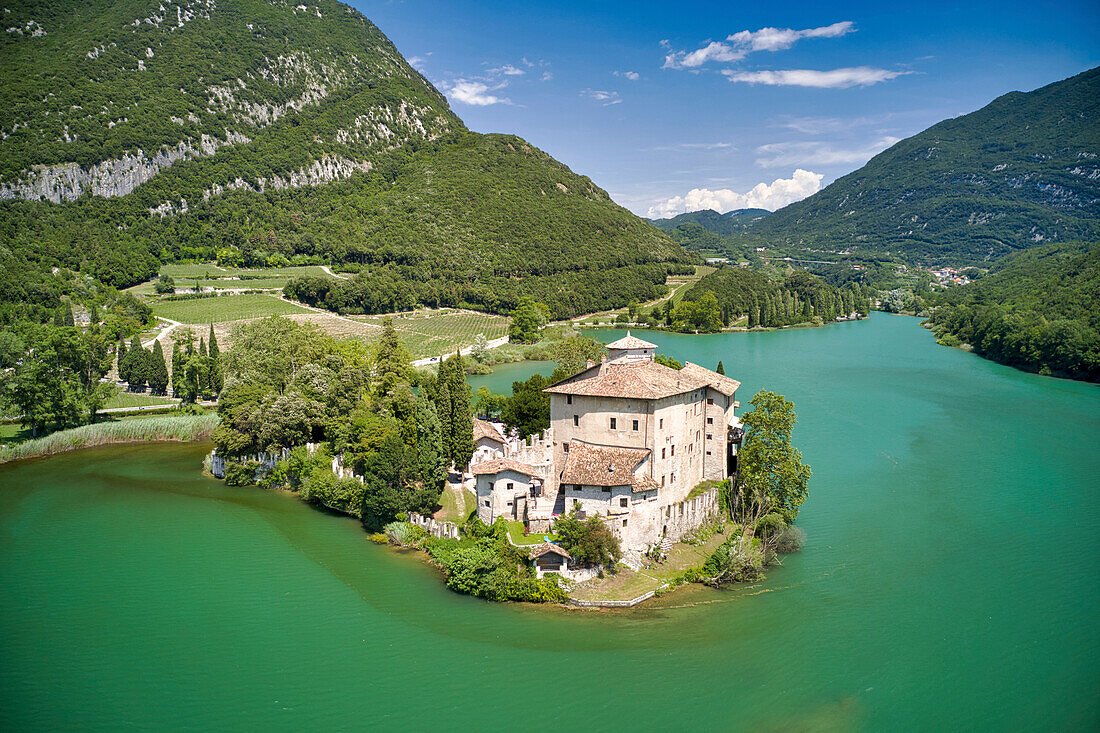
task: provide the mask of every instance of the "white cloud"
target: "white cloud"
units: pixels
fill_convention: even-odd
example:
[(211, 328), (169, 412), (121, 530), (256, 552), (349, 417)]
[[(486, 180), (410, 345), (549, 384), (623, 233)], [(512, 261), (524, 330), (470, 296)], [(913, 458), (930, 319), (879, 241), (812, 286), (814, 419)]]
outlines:
[(640, 79), (640, 73), (633, 71), (614, 71), (611, 73), (615, 76), (622, 77), (632, 81), (636, 81)]
[(546, 71), (541, 75), (540, 81), (546, 82), (551, 80), (554, 78), (552, 72)]
[[(826, 26), (801, 30), (767, 27), (754, 31), (744, 30), (731, 34), (726, 38), (726, 42), (712, 41), (700, 48), (690, 52), (674, 51), (667, 55), (663, 68), (684, 69), (692, 69), (697, 68), (710, 61), (729, 62), (741, 60), (750, 53), (760, 51), (776, 51), (788, 49), (798, 41), (805, 38), (829, 38), (842, 36), (855, 30), (854, 24), (850, 21), (843, 21)], [(661, 46), (669, 48), (668, 41), (662, 41)]]
[(614, 91), (609, 91), (586, 89), (581, 91), (581, 96), (585, 96), (600, 102), (605, 106), (609, 106), (621, 103), (623, 101), (618, 92)]
[(735, 149), (732, 143), (719, 141), (710, 143), (680, 143), (669, 145), (653, 147), (642, 149), (646, 151), (674, 151), (697, 150), (712, 150)]
[(460, 79), (453, 83), (448, 93), (451, 98), (462, 103), (475, 106), (487, 106), (495, 104), (512, 104), (509, 99), (491, 94), (488, 92), (496, 91), (505, 85), (498, 85), (492, 88), (488, 85), (481, 82)]
[(841, 89), (856, 86), (867, 86), (889, 80), (913, 72), (903, 71), (893, 71), (863, 66), (820, 71), (804, 69), (747, 71), (721, 70), (730, 81), (778, 86), (793, 86)]
[(835, 165), (862, 164), (878, 153), (898, 142), (901, 138), (890, 136), (885, 136), (859, 147), (853, 148), (838, 148), (828, 143), (820, 142), (790, 142), (767, 144), (757, 148), (758, 157), (756, 163), (763, 167), (786, 167), (802, 165)]
[(799, 30), (766, 27), (756, 31), (745, 30), (730, 35), (727, 40), (733, 42), (736, 46), (752, 51), (776, 51), (788, 49), (798, 41), (804, 38), (829, 38), (842, 36), (855, 30), (853, 21), (842, 21), (828, 26)]
[(776, 179), (770, 184), (760, 183), (744, 194), (727, 189), (712, 190), (704, 188), (693, 189), (682, 196), (676, 196), (650, 207), (647, 215), (652, 218), (664, 218), (687, 212), (708, 209), (713, 209), (721, 213), (744, 208), (761, 208), (773, 211), (820, 191), (823, 175), (797, 168), (790, 179)]
[(523, 75), (527, 72), (510, 64), (506, 64), (500, 67), (487, 70), (489, 74), (496, 74), (508, 76), (514, 76)]

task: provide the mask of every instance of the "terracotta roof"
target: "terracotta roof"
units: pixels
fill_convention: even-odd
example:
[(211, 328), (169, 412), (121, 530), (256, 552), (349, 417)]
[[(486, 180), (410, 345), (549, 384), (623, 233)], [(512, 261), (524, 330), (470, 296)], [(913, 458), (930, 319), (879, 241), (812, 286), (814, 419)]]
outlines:
[(646, 474), (639, 474), (634, 477), (634, 482), (632, 486), (633, 493), (638, 493), (652, 490), (656, 490), (660, 487), (653, 478)]
[(729, 396), (740, 386), (739, 382), (689, 362), (690, 367), (678, 370), (651, 361), (611, 362), (592, 366), (543, 390), (547, 393), (654, 400), (686, 393), (709, 386)]
[(473, 439), (475, 442), (483, 438), (489, 438), (497, 441), (503, 444), (506, 441), (504, 437), (495, 425), (486, 421), (474, 418), (473, 423)]
[(571, 560), (572, 558), (570, 554), (560, 546), (550, 543), (543, 543), (531, 549), (529, 555), (529, 559), (535, 559), (551, 552)]
[(510, 470), (514, 472), (536, 478), (541, 478), (542, 476), (535, 467), (507, 458), (501, 458), (487, 461), (470, 466), (471, 473), (475, 475), (494, 475), (506, 470)]
[(604, 446), (571, 440), (565, 466), (561, 475), (561, 483), (600, 486), (633, 486), (637, 478), (634, 474), (634, 469), (650, 455), (650, 449)]
[(657, 345), (632, 336), (628, 330), (626, 336), (614, 342), (607, 344), (606, 348), (617, 350), (656, 349)]
[(739, 381), (700, 366), (691, 362), (686, 362), (681, 372), (687, 376), (704, 382), (719, 392), (728, 396), (732, 396), (741, 384)]

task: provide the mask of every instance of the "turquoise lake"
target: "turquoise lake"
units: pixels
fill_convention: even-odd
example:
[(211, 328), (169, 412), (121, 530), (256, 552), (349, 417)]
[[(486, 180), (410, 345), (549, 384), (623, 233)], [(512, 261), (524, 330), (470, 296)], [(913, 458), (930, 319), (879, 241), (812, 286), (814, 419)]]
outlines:
[[(1022, 373), (937, 344), (916, 319), (875, 314), (868, 320), (816, 329), (692, 336), (639, 332), (666, 353), (711, 368), (721, 359), (728, 375), (740, 380), (742, 412), (757, 389), (772, 389), (794, 401), (799, 419), (794, 440), (815, 472), (798, 523), (809, 535), (804, 553), (787, 557), (759, 584), (722, 591), (691, 587), (628, 611), (596, 612), (488, 603), (450, 593), (418, 555), (372, 545), (355, 521), (315, 510), (288, 494), (227, 487), (199, 473), (208, 444), (107, 447), (0, 466), (0, 730), (297, 730), (340, 729), (703, 730), (1096, 730), (1100, 725), (1100, 567), (1100, 387)], [(501, 391), (539, 366), (520, 364), (496, 375)]]

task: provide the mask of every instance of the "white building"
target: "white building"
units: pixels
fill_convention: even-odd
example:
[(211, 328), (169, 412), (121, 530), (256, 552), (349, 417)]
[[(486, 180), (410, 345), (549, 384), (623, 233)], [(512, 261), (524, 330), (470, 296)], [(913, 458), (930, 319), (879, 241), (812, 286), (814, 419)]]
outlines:
[[(689, 362), (680, 371), (654, 362), (656, 345), (629, 335), (607, 346), (609, 356), (545, 390), (550, 396), (550, 429), (521, 455), (511, 455), (508, 467), (496, 461), (471, 466), (477, 480), (479, 518), (490, 523), (499, 515), (524, 521), (531, 531), (546, 531), (555, 517), (576, 509), (583, 516), (601, 515), (619, 537), (625, 552), (641, 552), (666, 537), (677, 540), (714, 514), (713, 494), (688, 500), (689, 493), (704, 480), (724, 480), (734, 472), (741, 433), (735, 413), (738, 381)], [(525, 496), (517, 465), (524, 465), (531, 483)]]

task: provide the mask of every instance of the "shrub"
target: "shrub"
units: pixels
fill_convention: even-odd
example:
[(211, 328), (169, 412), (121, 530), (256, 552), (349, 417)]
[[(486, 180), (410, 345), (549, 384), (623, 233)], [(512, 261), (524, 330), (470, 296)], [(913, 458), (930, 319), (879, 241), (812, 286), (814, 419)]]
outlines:
[(372, 533), (367, 535), (368, 540), (377, 544), (388, 544), (389, 540), (388, 536), (384, 533)]
[(788, 526), (783, 516), (776, 512), (772, 512), (765, 515), (758, 520), (755, 527), (755, 535), (766, 540), (773, 538)]
[(578, 518), (575, 508), (570, 514), (562, 517), (554, 524), (554, 532), (559, 535), (561, 544), (572, 556), (575, 562), (582, 565), (592, 565), (597, 564), (612, 567), (621, 557), (621, 550), (619, 541), (601, 518), (594, 516), (583, 521)]
[(773, 540), (774, 551), (779, 554), (789, 554), (801, 551), (805, 543), (806, 535), (805, 531), (798, 527), (792, 526), (788, 526), (776, 534)]
[(225, 484), (228, 486), (248, 486), (255, 484), (255, 475), (259, 466), (258, 462), (252, 461), (243, 464), (235, 461), (227, 464), (225, 470)]
[(385, 525), (383, 528), (383, 532), (389, 541), (394, 544), (403, 547), (416, 547), (427, 536), (427, 532), (423, 528), (404, 521), (396, 521)]

